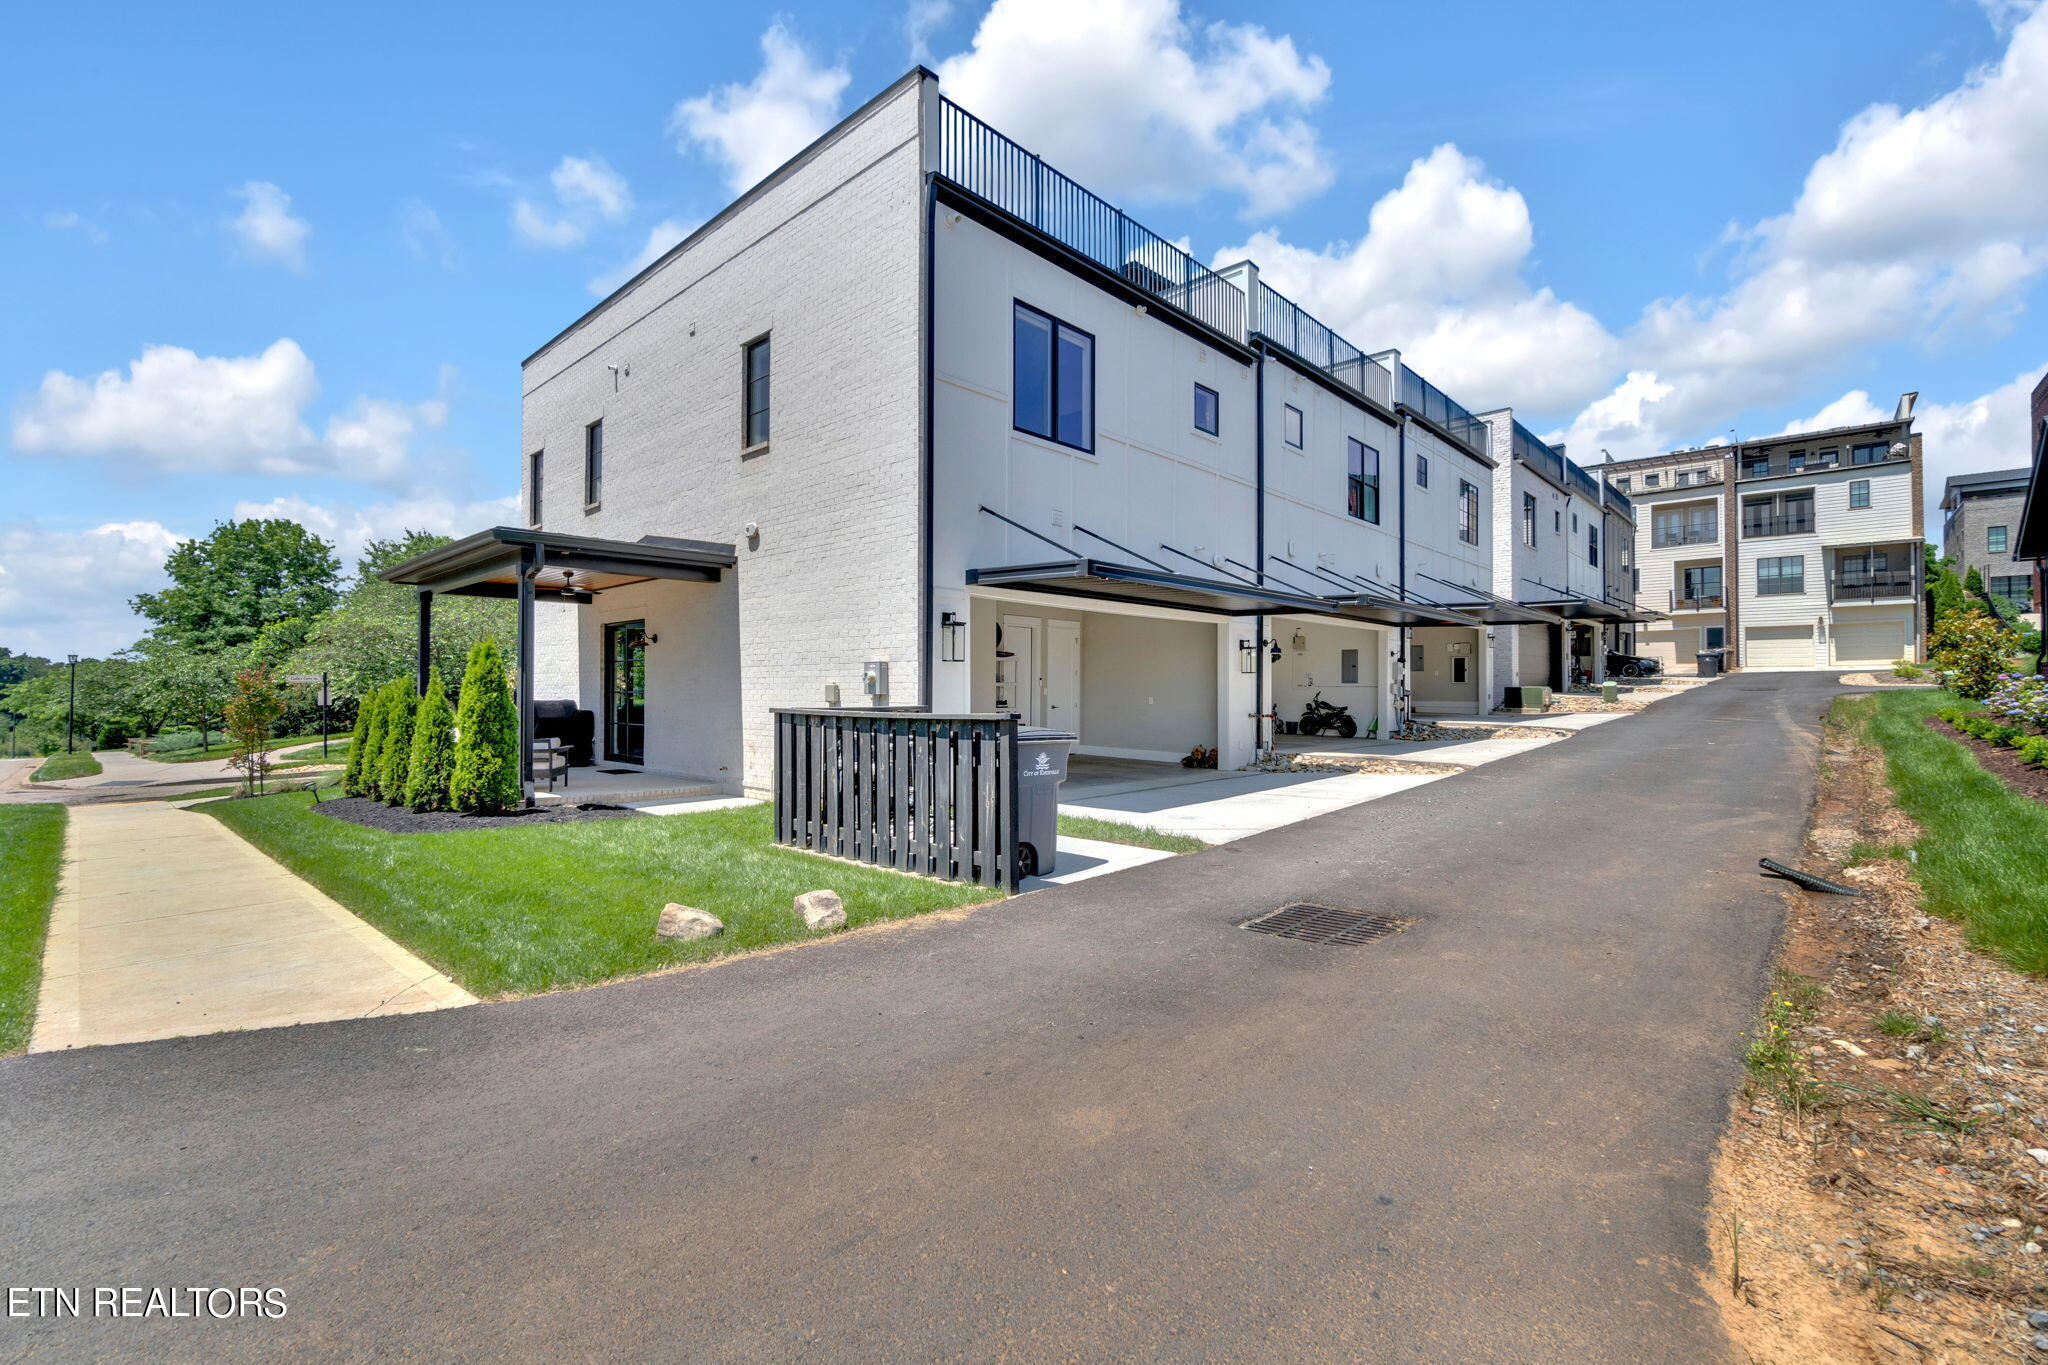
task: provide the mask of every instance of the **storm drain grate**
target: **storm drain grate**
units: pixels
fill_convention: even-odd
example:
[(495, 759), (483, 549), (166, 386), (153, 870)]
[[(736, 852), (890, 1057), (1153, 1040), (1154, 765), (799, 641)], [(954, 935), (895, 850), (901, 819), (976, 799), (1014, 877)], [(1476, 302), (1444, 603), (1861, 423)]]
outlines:
[(1413, 921), (1383, 915), (1304, 902), (1287, 905), (1242, 923), (1240, 927), (1252, 931), (1319, 945), (1360, 946), (1384, 939), (1406, 928)]

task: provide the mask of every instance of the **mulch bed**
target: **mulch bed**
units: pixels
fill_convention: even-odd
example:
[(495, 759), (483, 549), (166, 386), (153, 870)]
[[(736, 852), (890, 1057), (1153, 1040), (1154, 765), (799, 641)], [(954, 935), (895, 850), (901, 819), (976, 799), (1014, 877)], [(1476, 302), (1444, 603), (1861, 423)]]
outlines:
[(1959, 742), (1972, 751), (1982, 768), (2002, 779), (2017, 792), (2048, 805), (2048, 770), (2028, 764), (2011, 748), (1994, 744), (1960, 731), (1937, 716), (1924, 717), (1930, 728)]
[(629, 808), (592, 803), (547, 805), (496, 815), (475, 815), (452, 812), (415, 812), (404, 806), (393, 807), (367, 798), (338, 797), (319, 801), (313, 809), (332, 818), (391, 833), (416, 833), (500, 829), (643, 816), (645, 812)]

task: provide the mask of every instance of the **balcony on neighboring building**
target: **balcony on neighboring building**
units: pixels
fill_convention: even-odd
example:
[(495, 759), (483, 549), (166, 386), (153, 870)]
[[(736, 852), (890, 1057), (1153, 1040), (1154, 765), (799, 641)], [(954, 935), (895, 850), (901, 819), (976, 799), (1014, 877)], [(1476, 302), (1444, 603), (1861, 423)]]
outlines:
[(1739, 478), (1746, 480), (1787, 476), (1849, 468), (1878, 467), (1905, 461), (1909, 454), (1904, 441), (1866, 441), (1842, 445), (1761, 452), (1746, 452), (1737, 459)]
[(1831, 550), (1827, 563), (1830, 602), (1852, 602), (1910, 601), (1920, 594), (1919, 553), (1917, 546), (1910, 544)]
[(1716, 611), (1725, 609), (1725, 596), (1717, 583), (1710, 588), (1704, 587), (1689, 588), (1675, 587), (1670, 592), (1670, 612), (1696, 611)]
[(1704, 524), (1689, 523), (1681, 524), (1652, 523), (1652, 548), (1679, 547), (1704, 544), (1718, 544), (1720, 538), (1718, 527), (1711, 522)]

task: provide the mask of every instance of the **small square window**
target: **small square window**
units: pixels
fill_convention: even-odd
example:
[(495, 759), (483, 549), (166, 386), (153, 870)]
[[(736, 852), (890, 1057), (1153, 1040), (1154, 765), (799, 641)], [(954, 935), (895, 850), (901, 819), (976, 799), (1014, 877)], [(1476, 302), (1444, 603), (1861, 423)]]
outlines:
[(1301, 410), (1291, 405), (1283, 405), (1283, 440), (1287, 446), (1297, 449), (1304, 448), (1304, 419)]
[(1650, 488), (1659, 487), (1661, 480), (1661, 474), (1653, 472), (1651, 473), (1646, 473), (1644, 477), (1644, 483), (1646, 488)]
[(1195, 429), (1211, 436), (1219, 434), (1219, 398), (1216, 391), (1196, 383), (1193, 396), (1193, 417)]
[(1849, 485), (1848, 505), (1852, 508), (1870, 508), (1870, 480), (1852, 480)]

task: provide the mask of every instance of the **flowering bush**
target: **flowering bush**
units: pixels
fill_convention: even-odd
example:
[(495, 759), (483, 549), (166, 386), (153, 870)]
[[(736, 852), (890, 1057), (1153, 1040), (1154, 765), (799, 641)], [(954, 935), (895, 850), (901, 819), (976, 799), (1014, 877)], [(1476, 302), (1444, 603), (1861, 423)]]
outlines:
[(1986, 698), (2006, 671), (2017, 643), (2014, 636), (1983, 610), (1974, 608), (1942, 615), (1930, 636), (1929, 663), (1941, 671), (1948, 686), (1962, 696), (1977, 699)]
[(1985, 708), (1993, 715), (2037, 733), (2048, 733), (2048, 680), (2035, 675), (2015, 673), (1999, 674), (1985, 701)]

